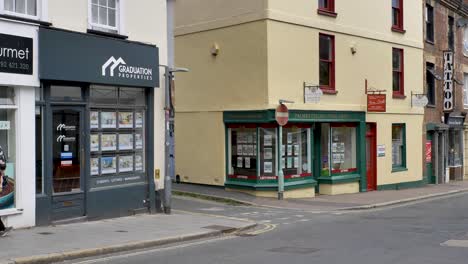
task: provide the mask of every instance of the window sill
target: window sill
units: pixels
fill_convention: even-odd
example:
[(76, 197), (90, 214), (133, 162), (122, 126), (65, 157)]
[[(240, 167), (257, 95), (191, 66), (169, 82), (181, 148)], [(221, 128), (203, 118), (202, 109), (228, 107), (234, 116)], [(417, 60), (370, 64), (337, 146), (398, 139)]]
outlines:
[(405, 167), (393, 167), (391, 172), (393, 173), (407, 171), (409, 170)]
[(338, 91), (329, 89), (321, 88), (321, 89), (323, 93), (324, 94), (335, 95), (339, 92)]
[(41, 25), (42, 26), (52, 26), (52, 23), (44, 21), (33, 19), (23, 17), (19, 16), (10, 15), (4, 14), (0, 14), (0, 18), (15, 20), (28, 23)]
[(401, 34), (405, 34), (406, 33), (406, 29), (405, 31), (404, 29), (393, 26), (392, 26), (391, 30), (394, 32), (401, 33)]
[(128, 39), (128, 36), (124, 35), (122, 35), (115, 33), (106, 32), (92, 29), (88, 29), (87, 32), (87, 33), (97, 35), (109, 37), (121, 39)]
[(436, 105), (430, 104), (426, 105), (427, 108), (436, 108)]
[(393, 94), (393, 99), (406, 99), (406, 95), (398, 94)]
[(5, 216), (21, 214), (23, 213), (23, 209), (20, 209), (12, 208), (10, 209), (4, 209), (0, 210), (0, 216)]
[(431, 41), (426, 39), (425, 42), (432, 45), (435, 45), (434, 41)]
[(318, 9), (317, 12), (320, 16), (321, 15), (327, 16), (335, 18), (337, 17), (337, 13), (333, 12), (333, 11), (322, 9)]

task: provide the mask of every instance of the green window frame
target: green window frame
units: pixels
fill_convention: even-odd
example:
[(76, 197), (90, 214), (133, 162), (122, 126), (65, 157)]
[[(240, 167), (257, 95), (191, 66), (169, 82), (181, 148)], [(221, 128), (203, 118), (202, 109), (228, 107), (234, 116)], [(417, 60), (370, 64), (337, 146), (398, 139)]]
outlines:
[[(406, 171), (407, 170), (406, 153), (407, 149), (406, 144), (406, 124), (402, 123), (393, 123), (392, 126), (392, 172)], [(395, 138), (394, 128), (401, 128), (401, 145), (399, 145)], [(401, 151), (401, 161), (397, 163), (399, 164), (395, 164), (395, 158), (400, 158), (400, 157), (396, 157)]]

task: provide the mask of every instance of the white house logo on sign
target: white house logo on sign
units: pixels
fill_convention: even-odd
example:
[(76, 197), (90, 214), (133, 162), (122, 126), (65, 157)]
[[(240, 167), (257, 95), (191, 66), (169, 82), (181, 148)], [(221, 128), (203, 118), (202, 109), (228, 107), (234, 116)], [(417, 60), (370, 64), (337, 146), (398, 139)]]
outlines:
[[(102, 65), (102, 76), (107, 76), (108, 71), (110, 77), (114, 77), (128, 79), (152, 80), (153, 70), (150, 68), (135, 66), (129, 66), (120, 56), (117, 60), (113, 55)], [(117, 70), (117, 74), (115, 74), (116, 68)]]
[(453, 61), (453, 52), (451, 51), (447, 51), (445, 52), (444, 53), (444, 106), (444, 111), (449, 111), (453, 110), (453, 66), (454, 68)]

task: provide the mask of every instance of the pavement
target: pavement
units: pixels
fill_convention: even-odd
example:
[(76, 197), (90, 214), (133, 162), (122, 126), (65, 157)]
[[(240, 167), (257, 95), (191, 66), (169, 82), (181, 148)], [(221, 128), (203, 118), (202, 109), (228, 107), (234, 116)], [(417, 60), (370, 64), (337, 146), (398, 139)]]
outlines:
[(427, 185), (423, 187), (396, 190), (376, 191), (352, 194), (334, 195), (318, 195), (314, 198), (292, 199), (279, 200), (274, 198), (269, 198), (257, 197), (240, 192), (226, 191), (222, 187), (182, 183), (178, 184), (173, 184), (173, 190), (180, 194), (195, 194), (218, 199), (231, 200), (240, 203), (273, 208), (284, 208), (315, 212), (323, 212), (370, 209), (407, 203), (468, 192), (468, 181), (459, 181), (445, 184), (435, 185)]
[(73, 259), (147, 248), (181, 242), (213, 237), (254, 227), (255, 223), (244, 219), (180, 212), (175, 212), (170, 215), (159, 214), (155, 215), (141, 215), (63, 225), (14, 230), (6, 237), (0, 237), (0, 263), (49, 263)]

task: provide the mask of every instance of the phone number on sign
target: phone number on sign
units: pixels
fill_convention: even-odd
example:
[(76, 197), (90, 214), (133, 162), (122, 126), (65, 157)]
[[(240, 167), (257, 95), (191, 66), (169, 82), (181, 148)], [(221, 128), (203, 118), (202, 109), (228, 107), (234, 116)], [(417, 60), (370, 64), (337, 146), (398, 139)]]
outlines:
[(23, 63), (12, 62), (0, 61), (0, 68), (18, 69), (21, 70), (28, 70), (30, 69), (30, 65)]

